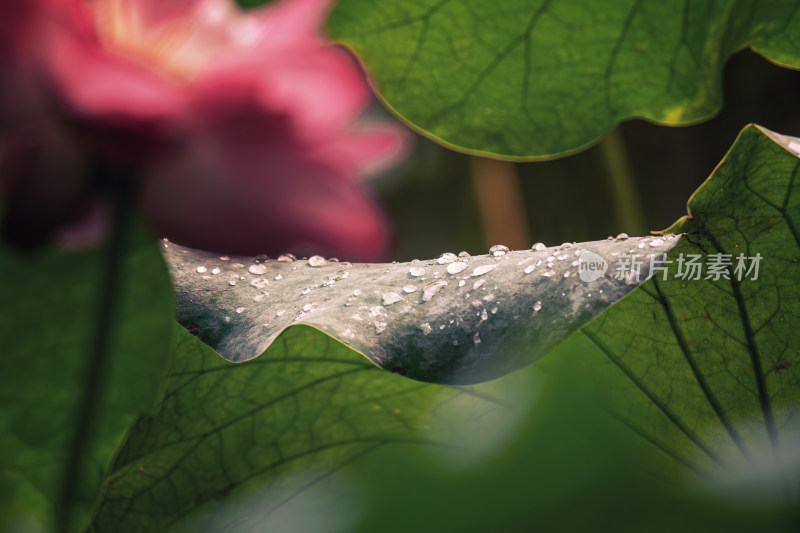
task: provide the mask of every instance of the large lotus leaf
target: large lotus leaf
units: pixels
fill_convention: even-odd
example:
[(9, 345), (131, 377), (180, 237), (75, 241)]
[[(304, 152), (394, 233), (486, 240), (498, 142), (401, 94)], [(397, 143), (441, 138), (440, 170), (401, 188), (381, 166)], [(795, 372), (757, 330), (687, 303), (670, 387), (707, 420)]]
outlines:
[(775, 62), (800, 68), (800, 11), (797, 2), (781, 0), (738, 2), (723, 0), (698, 2), (671, 0), (652, 2), (640, 0), (610, 0), (599, 3), (592, 0), (500, 0), (492, 2), (477, 0), (418, 0), (399, 2), (372, 0), (340, 0), (328, 23), (332, 36), (358, 53), (373, 75), (376, 86), (386, 104), (423, 134), (460, 149), (530, 159), (559, 155), (587, 146), (627, 118), (640, 117), (664, 124), (688, 124), (711, 116), (721, 107), (721, 71), (729, 55), (748, 46)]
[[(164, 251), (178, 290), (179, 320), (230, 361), (243, 361), (260, 355), (287, 326), (306, 323), (330, 334), (386, 369), (420, 380), (447, 383), (472, 383), (497, 377), (535, 360), (638, 285), (648, 275), (651, 260), (670, 250), (679, 239), (670, 237), (615, 239), (525, 251), (496, 250), (493, 254), (470, 257), (446, 254), (435, 260), (385, 264), (354, 264), (326, 261), (318, 257), (288, 262), (260, 258), (223, 257), (166, 243)], [(632, 272), (618, 272), (621, 257), (640, 252), (639, 276)], [(599, 270), (589, 271), (590, 264)]]

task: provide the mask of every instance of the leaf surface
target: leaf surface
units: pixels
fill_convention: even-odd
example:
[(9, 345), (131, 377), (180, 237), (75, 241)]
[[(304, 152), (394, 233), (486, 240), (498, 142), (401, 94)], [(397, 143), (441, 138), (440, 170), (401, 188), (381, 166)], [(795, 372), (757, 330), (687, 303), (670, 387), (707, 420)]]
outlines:
[(772, 0), (762, 2), (613, 0), (599, 3), (589, 0), (500, 0), (495, 2), (439, 0), (384, 2), (376, 0), (341, 0), (328, 23), (332, 36), (356, 51), (374, 76), (376, 86), (386, 104), (422, 133), (461, 150), (527, 159), (545, 158), (574, 151), (593, 143), (620, 122), (636, 116), (668, 125), (689, 124), (712, 116), (721, 106), (721, 70), (729, 55), (748, 46), (771, 60), (797, 69), (800, 65), (800, 2)]

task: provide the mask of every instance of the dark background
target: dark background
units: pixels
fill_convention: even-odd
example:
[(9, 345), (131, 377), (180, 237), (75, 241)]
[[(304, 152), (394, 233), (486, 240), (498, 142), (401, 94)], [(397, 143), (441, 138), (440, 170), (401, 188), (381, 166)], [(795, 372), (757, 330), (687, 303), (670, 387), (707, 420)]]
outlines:
[[(724, 107), (714, 119), (690, 126), (675, 127), (654, 125), (643, 120), (631, 120), (621, 125), (620, 129), (644, 228), (627, 227), (619, 215), (619, 203), (612, 191), (608, 168), (605, 164), (603, 142), (578, 154), (550, 161), (516, 164), (527, 224), (531, 242), (540, 241), (550, 246), (567, 241), (599, 240), (623, 231), (633, 234), (666, 228), (686, 212), (686, 201), (710, 174), (733, 143), (740, 130), (749, 123), (756, 123), (783, 134), (800, 136), (800, 72), (774, 65), (753, 52), (746, 50), (733, 55), (724, 68)], [(373, 185), (395, 226), (395, 260), (435, 257), (446, 251), (456, 252), (465, 250), (472, 254), (484, 253), (493, 242), (487, 242), (470, 171), (469, 156), (452, 151), (416, 134), (417, 147), (413, 155), (397, 170), (374, 181)]]

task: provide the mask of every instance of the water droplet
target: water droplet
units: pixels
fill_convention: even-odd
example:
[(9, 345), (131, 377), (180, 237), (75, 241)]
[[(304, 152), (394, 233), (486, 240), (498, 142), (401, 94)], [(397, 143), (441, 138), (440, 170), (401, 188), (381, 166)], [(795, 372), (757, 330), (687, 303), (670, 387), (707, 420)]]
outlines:
[(495, 269), (498, 266), (495, 264), (491, 264), (487, 265), (483, 265), (476, 267), (473, 271), (471, 275), (475, 277), (483, 275)]
[(232, 263), (231, 266), (237, 268), (241, 268), (245, 266), (244, 264), (240, 263), (236, 262), (238, 263)]
[(533, 310), (536, 312), (540, 311), (542, 307), (542, 305), (541, 301), (537, 301), (533, 306)]
[(259, 290), (264, 288), (267, 286), (268, 282), (266, 279), (262, 278), (258, 278), (251, 280), (250, 285), (254, 287)]
[(307, 295), (311, 290), (311, 289), (307, 287), (301, 290), (301, 295)]
[(358, 314), (354, 314), (350, 317), (354, 320), (359, 321), (363, 321), (363, 318)]
[(448, 264), (453, 262), (457, 260), (457, 256), (455, 254), (447, 252), (448, 253), (444, 253), (437, 259), (437, 263), (441, 265)]
[(466, 283), (463, 279), (459, 281), (458, 286), (458, 287), (462, 287), (465, 286)]
[(196, 270), (199, 273), (205, 273), (207, 270), (208, 269), (204, 266), (198, 266)]
[(349, 339), (353, 339), (355, 336), (355, 335), (350, 329), (346, 329), (343, 333), (343, 336)]
[(452, 342), (453, 346), (459, 346), (460, 344), (458, 340), (453, 340)]
[(352, 294), (357, 297), (357, 296), (361, 295), (362, 291), (359, 289), (355, 289)]
[(440, 331), (441, 330), (444, 330), (446, 326), (446, 325), (443, 324), (439, 326)]
[(483, 309), (481, 315), (480, 314), (481, 318), (482, 321), (486, 321), (488, 318), (488, 314), (486, 309)]
[(662, 245), (667, 241), (660, 239), (654, 239), (650, 242), (650, 246), (653, 247), (657, 247)]
[(228, 256), (221, 256), (218, 258), (222, 261), (230, 261), (230, 257)]
[(532, 250), (538, 252), (543, 251), (546, 249), (546, 245), (540, 242), (536, 242), (532, 247)]
[(382, 298), (382, 302), (384, 306), (388, 306), (398, 302), (404, 299), (401, 295), (395, 292), (391, 292), (383, 294)]
[(487, 301), (491, 301), (494, 299), (494, 295), (492, 294), (488, 294), (482, 298), (483, 300), (489, 302)]
[(477, 331), (473, 336), (473, 341), (475, 345), (477, 345), (481, 343), (481, 339), (479, 334)]
[(561, 249), (567, 249), (573, 246), (573, 243), (568, 242), (564, 242), (558, 247)]
[(386, 330), (387, 326), (388, 328), (388, 323), (384, 322), (374, 322), (373, 325), (375, 329), (375, 334), (379, 334)]
[(443, 280), (439, 280), (434, 282), (427, 285), (423, 288), (422, 301), (426, 302), (431, 300), (437, 293), (447, 286), (447, 282)]
[(258, 263), (251, 265), (248, 269), (248, 271), (252, 274), (257, 275), (261, 275), (265, 274), (267, 270), (267, 266), (263, 264)]
[(470, 259), (471, 257), (471, 256), (468, 252), (464, 251), (460, 251), (462, 252), (459, 252), (458, 257), (464, 259)]
[(283, 279), (283, 276), (280, 274), (278, 274), (274, 279), (275, 281), (279, 281)]
[(289, 253), (288, 254), (284, 254), (280, 255), (277, 259), (278, 262), (290, 263), (296, 260), (297, 258), (293, 254)]
[(369, 309), (369, 316), (372, 317), (377, 317), (386, 314), (381, 306), (373, 306), (367, 309)]
[(312, 302), (305, 304), (302, 308), (304, 312), (308, 312), (312, 311), (318, 307), (319, 303), (313, 302)]
[(547, 271), (541, 274), (543, 275), (541, 276), (546, 277), (551, 277), (555, 275), (555, 272), (553, 271)]
[(621, 241), (623, 241), (629, 239), (629, 238), (628, 234), (623, 232), (624, 233), (620, 233), (616, 236), (616, 240)]
[(452, 275), (458, 274), (467, 268), (467, 263), (458, 261), (448, 264), (447, 268), (447, 272)]
[(495, 257), (499, 257), (504, 255), (509, 252), (509, 248), (507, 246), (500, 244), (492, 246), (489, 250), (490, 254)]
[(430, 324), (426, 322), (420, 325), (420, 328), (425, 336), (432, 332), (432, 328)]
[(254, 302), (258, 302), (263, 300), (269, 294), (257, 294), (253, 299)]
[(238, 314), (242, 313), (246, 308), (244, 307), (239, 307), (235, 309), (235, 312)]
[(479, 289), (481, 287), (485, 284), (485, 280), (483, 279), (479, 280), (477, 280), (473, 285), (472, 289), (475, 290)]
[(530, 274), (535, 268), (535, 266), (533, 265), (529, 265), (524, 269), (524, 273), (526, 274)]
[(216, 275), (220, 273), (221, 271), (221, 269), (217, 267), (217, 268), (212, 269), (211, 273), (214, 275)]
[(475, 300), (471, 302), (472, 307), (476, 308), (481, 307), (482, 307), (483, 304), (478, 300)]
[(570, 277), (570, 272), (568, 271), (564, 273), (563, 277), (566, 278)]
[(403, 287), (403, 292), (408, 294), (416, 292), (418, 290), (417, 286), (413, 285), (408, 285)]
[(419, 277), (424, 275), (425, 273), (425, 269), (421, 267), (411, 267), (409, 270), (409, 274), (413, 277)]
[(230, 323), (231, 321), (231, 317), (229, 316), (225, 316), (223, 319), (225, 323)]
[(234, 286), (237, 284), (237, 280), (236, 279), (232, 279), (230, 280), (229, 281), (229, 285)]
[(313, 255), (315, 256), (311, 256), (308, 260), (308, 265), (312, 267), (321, 267), (326, 265), (327, 263), (326, 259), (324, 257), (317, 255)]
[(498, 309), (499, 308), (496, 307), (492, 308), (491, 312), (492, 314), (496, 314), (498, 310)]
[(340, 270), (336, 272), (335, 278), (337, 281), (342, 280), (349, 278), (350, 274), (349, 271), (345, 270)]
[(568, 254), (561, 254), (557, 256), (557, 258), (559, 261), (563, 261), (569, 258)]

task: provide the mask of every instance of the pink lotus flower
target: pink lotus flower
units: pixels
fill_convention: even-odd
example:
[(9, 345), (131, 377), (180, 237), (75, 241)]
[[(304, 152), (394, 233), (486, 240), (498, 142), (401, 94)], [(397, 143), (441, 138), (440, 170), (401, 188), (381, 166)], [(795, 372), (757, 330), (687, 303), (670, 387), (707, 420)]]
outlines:
[(395, 162), (406, 150), (406, 135), (396, 125), (384, 122), (355, 124), (371, 98), (362, 73), (349, 55), (320, 36), (331, 0), (285, 0), (255, 11), (241, 12), (228, 0), (3, 0), (0, 28), (0, 158), (3, 162), (0, 191), (5, 201), (5, 235), (13, 240), (37, 242), (71, 225), (71, 234), (87, 237), (109, 208), (97, 199), (116, 179), (133, 182), (141, 211), (159, 234), (189, 246), (229, 253), (324, 253), (360, 260), (374, 259), (387, 251), (387, 223), (364, 189), (362, 178)]

